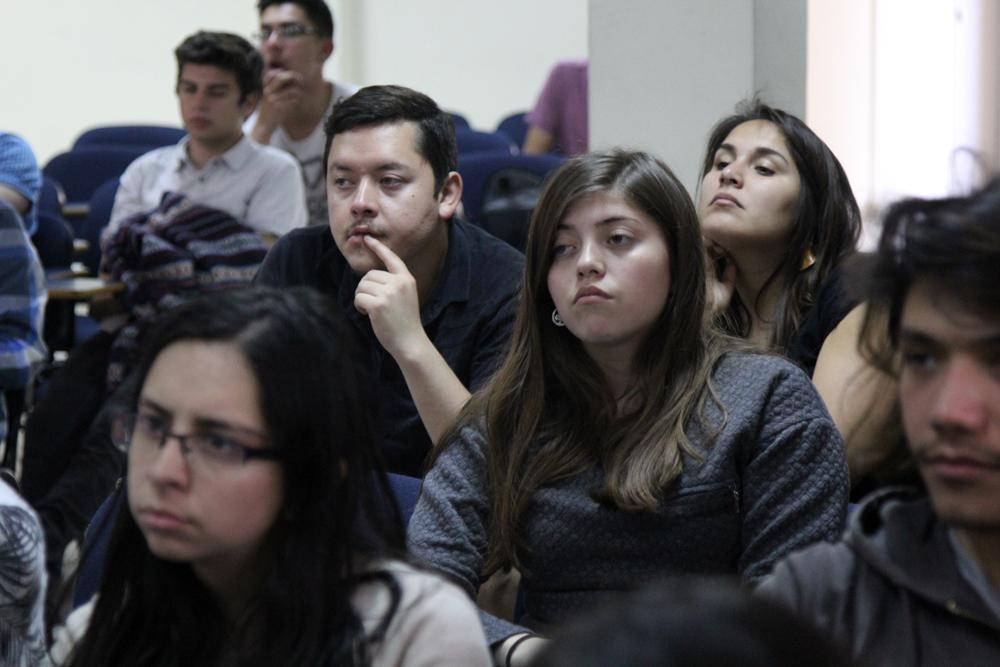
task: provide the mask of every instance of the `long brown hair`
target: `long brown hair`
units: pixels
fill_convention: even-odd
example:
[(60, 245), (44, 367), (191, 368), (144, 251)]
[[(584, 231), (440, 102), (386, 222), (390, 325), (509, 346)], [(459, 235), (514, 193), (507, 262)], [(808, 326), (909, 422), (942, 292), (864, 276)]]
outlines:
[[(740, 104), (734, 114), (719, 121), (711, 131), (701, 171), (702, 178), (714, 167), (716, 153), (729, 134), (739, 125), (754, 120), (764, 120), (776, 126), (784, 138), (800, 176), (800, 190), (792, 234), (780, 263), (765, 283), (761, 295), (773, 283), (781, 287), (774, 313), (760, 313), (774, 322), (769, 348), (781, 352), (785, 351), (812, 305), (823, 282), (840, 263), (855, 250), (862, 226), (860, 210), (843, 167), (827, 145), (800, 118), (752, 98)], [(729, 308), (718, 318), (718, 324), (729, 333), (743, 337), (750, 334), (750, 309), (756, 310), (758, 303), (746, 304), (734, 293)], [(800, 267), (807, 251), (813, 254), (815, 261), (806, 271)]]
[[(708, 378), (724, 349), (723, 338), (705, 327), (705, 260), (698, 219), (689, 195), (667, 166), (644, 152), (615, 151), (578, 156), (566, 162), (549, 178), (530, 222), (520, 304), (508, 353), (496, 376), (466, 405), (454, 431), (440, 440), (434, 456), (450, 444), (463, 426), (485, 427), (491, 512), (485, 574), (520, 563), (517, 554), (524, 549), (517, 527), (532, 497), (540, 487), (599, 465), (605, 473), (604, 487), (595, 491), (597, 498), (624, 511), (649, 511), (656, 507), (664, 490), (682, 471), (682, 455), (700, 456), (684, 431), (692, 417), (702, 415), (706, 397), (713, 396)], [(670, 254), (670, 288), (666, 305), (633, 359), (634, 377), (623, 402), (629, 406), (623, 415), (603, 375), (574, 334), (551, 323), (554, 306), (546, 284), (558, 225), (572, 206), (588, 195), (609, 192), (618, 194), (661, 226)]]

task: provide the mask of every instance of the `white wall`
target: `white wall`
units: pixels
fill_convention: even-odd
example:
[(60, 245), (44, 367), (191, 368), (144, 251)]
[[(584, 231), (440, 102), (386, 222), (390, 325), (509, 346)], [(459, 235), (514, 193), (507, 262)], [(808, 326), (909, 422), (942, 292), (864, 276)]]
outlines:
[(588, 16), (586, 0), (342, 0), (356, 50), (349, 55), (348, 76), (365, 84), (400, 83), (428, 93), (443, 107), (464, 114), (476, 128), (493, 129), (502, 116), (532, 108), (551, 65), (558, 59), (586, 57)]
[(738, 101), (756, 92), (771, 102), (800, 114), (805, 109), (806, 21), (804, 0), (601, 0), (590, 0), (591, 14), (590, 119), (590, 145), (595, 148), (615, 146), (641, 147), (662, 157), (693, 195), (699, 179), (698, 173), (708, 132), (715, 122), (732, 111)]
[[(257, 27), (255, 0), (46, 0), (14, 2), (0, 1), (0, 23), (5, 29), (0, 43), (2, 106), (0, 128), (19, 133), (29, 141), (42, 163), (54, 154), (67, 149), (82, 130), (95, 125), (126, 123), (179, 124), (173, 88), (176, 73), (172, 50), (186, 36), (199, 29), (224, 30), (249, 36)], [(336, 17), (336, 50), (326, 74), (361, 84), (396, 82), (412, 86), (433, 95), (444, 107), (465, 113), (475, 125), (491, 129), (507, 112), (530, 109), (553, 60), (587, 55), (587, 6), (585, 0), (464, 0), (328, 0)]]
[[(809, 37), (807, 122), (831, 147), (844, 165), (868, 223), (875, 222), (886, 205), (903, 196), (935, 197), (968, 191), (1000, 168), (1000, 4), (994, 0), (809, 0)], [(877, 225), (869, 225), (865, 242), (871, 246), (877, 233)]]

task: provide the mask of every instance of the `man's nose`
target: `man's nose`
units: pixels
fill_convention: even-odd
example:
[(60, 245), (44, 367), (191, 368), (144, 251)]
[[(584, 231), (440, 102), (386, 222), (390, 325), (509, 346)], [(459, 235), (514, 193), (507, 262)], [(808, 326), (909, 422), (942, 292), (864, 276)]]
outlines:
[(943, 372), (931, 409), (931, 422), (935, 430), (942, 434), (973, 433), (981, 432), (987, 426), (989, 408), (986, 395), (981, 389), (989, 379), (983, 377), (984, 371), (972, 360), (957, 359), (950, 362)]
[(373, 183), (367, 178), (362, 178), (358, 184), (353, 196), (351, 203), (351, 211), (354, 216), (359, 217), (375, 217), (378, 213), (378, 208)]

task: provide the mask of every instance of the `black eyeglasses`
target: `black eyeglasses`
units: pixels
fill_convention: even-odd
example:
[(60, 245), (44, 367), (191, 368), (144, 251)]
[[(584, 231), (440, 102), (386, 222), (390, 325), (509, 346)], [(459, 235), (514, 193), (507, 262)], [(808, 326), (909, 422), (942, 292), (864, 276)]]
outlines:
[(318, 34), (318, 29), (298, 23), (285, 23), (274, 27), (266, 26), (262, 26), (259, 31), (253, 35), (260, 42), (266, 42), (272, 35), (276, 35), (280, 39), (295, 39), (307, 35), (314, 34)]
[(190, 463), (214, 468), (237, 467), (253, 459), (276, 460), (281, 457), (280, 449), (273, 447), (253, 447), (237, 442), (236, 436), (241, 435), (263, 439), (259, 433), (234, 428), (219, 432), (179, 434), (169, 431), (167, 419), (157, 414), (141, 412), (117, 414), (112, 423), (112, 442), (122, 450), (141, 448), (147, 452), (161, 449), (169, 438), (177, 440), (185, 457)]

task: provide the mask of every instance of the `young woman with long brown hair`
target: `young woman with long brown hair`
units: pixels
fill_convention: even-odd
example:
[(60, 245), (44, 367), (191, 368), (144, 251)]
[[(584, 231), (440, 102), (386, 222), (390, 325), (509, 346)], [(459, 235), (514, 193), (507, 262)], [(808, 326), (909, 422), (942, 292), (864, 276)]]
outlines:
[(839, 436), (805, 374), (780, 357), (739, 352), (740, 344), (707, 326), (704, 249), (695, 209), (685, 190), (664, 164), (645, 153), (618, 151), (572, 158), (550, 177), (531, 221), (519, 311), (508, 355), (493, 381), (471, 399), (453, 432), (439, 443), (408, 533), (414, 555), (475, 591), (485, 576), (515, 566), (522, 574), (525, 613), (516, 625), (483, 613), (486, 634), (499, 664), (523, 664), (538, 643), (531, 633), (545, 631), (593, 603), (603, 593), (630, 588), (655, 578), (684, 573), (727, 573), (751, 581), (765, 574), (778, 557), (806, 544), (840, 535), (846, 507), (847, 475)]

